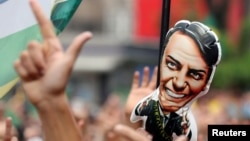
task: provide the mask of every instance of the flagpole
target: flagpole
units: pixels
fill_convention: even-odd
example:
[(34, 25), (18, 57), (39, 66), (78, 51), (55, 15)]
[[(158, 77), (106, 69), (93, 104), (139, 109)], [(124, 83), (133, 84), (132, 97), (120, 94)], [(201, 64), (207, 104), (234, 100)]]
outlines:
[(169, 28), (170, 12), (170, 10), (171, 0), (162, 0), (162, 13), (161, 22), (160, 39), (159, 51), (158, 62), (158, 67), (157, 82), (157, 86), (156, 84), (157, 88), (159, 86), (160, 78), (160, 71), (161, 57), (163, 53), (164, 49), (163, 45), (164, 43), (165, 36)]

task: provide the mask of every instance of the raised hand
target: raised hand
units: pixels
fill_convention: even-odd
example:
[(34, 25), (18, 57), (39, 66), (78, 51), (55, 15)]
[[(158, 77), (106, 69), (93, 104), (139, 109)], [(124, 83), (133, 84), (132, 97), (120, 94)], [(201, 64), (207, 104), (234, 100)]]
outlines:
[(157, 68), (156, 66), (152, 75), (151, 80), (150, 77), (150, 72), (149, 67), (145, 66), (143, 70), (143, 75), (141, 84), (140, 85), (139, 79), (141, 74), (137, 71), (134, 72), (133, 80), (132, 82), (131, 89), (126, 102), (125, 109), (126, 123), (129, 124), (128, 121), (132, 112), (134, 108), (138, 103), (141, 99), (147, 96), (156, 89), (157, 73), (158, 66)]
[(117, 140), (115, 135), (113, 133), (112, 128), (117, 124), (122, 122), (123, 110), (121, 104), (121, 100), (119, 96), (115, 94), (111, 94), (106, 101), (102, 107), (96, 118), (96, 124), (100, 130), (99, 129), (100, 133), (99, 134), (103, 133), (104, 135), (105, 140), (110, 140), (108, 141)]
[(16, 61), (14, 65), (17, 72), (21, 78), (23, 87), (28, 97), (32, 103), (38, 106), (45, 100), (48, 101), (52, 97), (57, 97), (62, 94), (63, 94), (70, 74), (72, 70), (75, 61), (79, 52), (86, 41), (92, 37), (91, 32), (85, 32), (79, 35), (74, 39), (72, 43), (64, 53), (61, 43), (54, 32), (53, 24), (50, 21), (45, 15), (36, 0), (30, 0), (30, 4), (36, 18), (40, 27), (41, 32), (43, 37), (43, 42), (31, 41), (28, 45), (27, 49), (21, 53), (20, 58)]
[(22, 52), (20, 58), (16, 61), (14, 65), (16, 70), (18, 74), (21, 79), (21, 83), (29, 100), (36, 108), (38, 112), (41, 121), (45, 139), (43, 140), (49, 141), (53, 141), (57, 140), (64, 141), (82, 141), (83, 139), (82, 135), (78, 126), (75, 120), (72, 112), (69, 106), (67, 97), (65, 93), (67, 82), (72, 71), (73, 66), (76, 59), (84, 43), (92, 37), (92, 34), (89, 32), (85, 32), (79, 35), (74, 39), (72, 43), (64, 53), (61, 43), (55, 34), (53, 25), (50, 20), (46, 17), (41, 8), (36, 0), (30, 0), (30, 4), (34, 14), (38, 22), (41, 32), (43, 39), (42, 43), (35, 41), (31, 41), (28, 45), (27, 50)]

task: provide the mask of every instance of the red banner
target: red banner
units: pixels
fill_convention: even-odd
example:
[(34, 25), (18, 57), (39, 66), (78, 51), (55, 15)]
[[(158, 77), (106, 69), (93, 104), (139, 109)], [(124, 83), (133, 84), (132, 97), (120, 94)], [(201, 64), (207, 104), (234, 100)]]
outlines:
[(162, 0), (136, 0), (135, 4), (134, 29), (134, 34), (135, 40), (146, 40), (150, 39), (154, 40), (159, 38), (160, 34), (161, 18)]

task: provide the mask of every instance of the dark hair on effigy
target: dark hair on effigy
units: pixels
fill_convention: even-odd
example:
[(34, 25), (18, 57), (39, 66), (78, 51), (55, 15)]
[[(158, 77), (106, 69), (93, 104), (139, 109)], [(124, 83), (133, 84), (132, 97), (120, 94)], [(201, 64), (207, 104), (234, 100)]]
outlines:
[(206, 62), (209, 67), (216, 66), (220, 62), (221, 58), (221, 46), (217, 36), (210, 28), (203, 24), (197, 21), (191, 22), (187, 20), (182, 20), (178, 22), (177, 22), (174, 27), (169, 30), (166, 35), (164, 43), (164, 48), (165, 48), (169, 40), (169, 39), (172, 35), (174, 33), (177, 31), (180, 31), (185, 34), (191, 37), (197, 44)]

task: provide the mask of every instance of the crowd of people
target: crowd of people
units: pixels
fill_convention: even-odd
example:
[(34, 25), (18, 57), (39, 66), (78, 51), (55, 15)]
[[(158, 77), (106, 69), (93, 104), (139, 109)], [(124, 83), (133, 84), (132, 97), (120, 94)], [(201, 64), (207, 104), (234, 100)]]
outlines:
[[(117, 95), (111, 93), (106, 102), (94, 116), (90, 114), (91, 108), (85, 103), (83, 99), (75, 98), (69, 99), (65, 93), (66, 86), (76, 59), (80, 50), (84, 45), (93, 35), (89, 32), (84, 32), (76, 37), (66, 51), (64, 51), (60, 42), (54, 32), (53, 24), (47, 19), (37, 1), (35, 0), (30, 0), (30, 4), (39, 25), (43, 38), (43, 42), (32, 41), (27, 45), (27, 50), (23, 51), (13, 66), (21, 79), (21, 87), (24, 92), (27, 99), (35, 108), (36, 114), (31, 116), (25, 112), (25, 105), (22, 103), (12, 112), (18, 115), (19, 124), (15, 124), (14, 120), (5, 116), (6, 106), (3, 101), (0, 112), (1, 116), (0, 135), (4, 141), (12, 141), (16, 140), (23, 141), (54, 141), (56, 140), (65, 141), (151, 141), (156, 137), (145, 130), (142, 126), (143, 122), (130, 123), (130, 116), (138, 102), (143, 98), (155, 91), (158, 67), (156, 67), (151, 78), (149, 68), (145, 67), (142, 75), (137, 70), (134, 74), (130, 92), (125, 105), (122, 105), (121, 98)], [(197, 123), (198, 135), (198, 140), (203, 141), (207, 139), (207, 124), (249, 124), (249, 113), (248, 109), (249, 101), (249, 94), (245, 94), (242, 99), (226, 94), (229, 99), (226, 99), (224, 93), (211, 91), (206, 95), (198, 99), (194, 103), (191, 108)], [(184, 71), (188, 71), (188, 77), (203, 82), (199, 90), (207, 89), (206, 84), (210, 85), (209, 79), (213, 69), (205, 66), (208, 64), (212, 66), (218, 62), (219, 51), (217, 49), (216, 59), (206, 63), (201, 56), (198, 60), (204, 64), (200, 69), (194, 68), (186, 70), (184, 65), (171, 55), (169, 60), (165, 69), (178, 70), (184, 68)], [(186, 43), (192, 46), (194, 42), (178, 31), (177, 33), (169, 35), (176, 37), (183, 38)], [(169, 98), (163, 95), (160, 100), (164, 110), (170, 109), (176, 112), (176, 107), (165, 105), (164, 101)], [(187, 135), (181, 135), (172, 139), (176, 141), (183, 141), (188, 140)], [(177, 86), (173, 86), (175, 90), (185, 89), (191, 85), (185, 82), (182, 89)], [(193, 23), (194, 26), (187, 30), (195, 30), (201, 26), (197, 23)], [(242, 105), (242, 113), (238, 115), (239, 108), (239, 103), (245, 103)], [(185, 28), (187, 23), (181, 23), (177, 29)], [(180, 105), (181, 107), (191, 101), (192, 97)], [(176, 77), (171, 82), (178, 81), (178, 86), (180, 82)], [(160, 86), (161, 89), (165, 89), (166, 84)], [(142, 82), (139, 81), (140, 75), (143, 77)], [(203, 56), (197, 51), (195, 55)], [(173, 101), (179, 98), (170, 98)], [(240, 101), (233, 100), (244, 100), (244, 102)], [(176, 97), (177, 94), (171, 94)], [(178, 104), (177, 101), (172, 103)], [(165, 59), (162, 64), (164, 66)]]
[[(250, 124), (250, 112), (249, 108), (250, 102), (250, 93), (238, 93), (230, 91), (212, 89), (208, 94), (196, 101), (192, 107), (192, 110), (196, 118), (198, 129), (198, 141), (207, 141), (207, 125), (218, 124), (226, 124), (230, 125), (235, 124)], [(85, 135), (84, 141), (100, 141), (104, 140), (111, 141), (117, 141), (118, 136), (112, 130), (115, 125), (119, 124), (118, 128), (124, 124), (128, 125), (130, 122), (125, 118), (126, 108), (129, 113), (129, 108), (133, 109), (133, 107), (125, 107), (122, 97), (115, 93), (109, 95), (104, 105), (100, 107), (99, 111), (93, 115), (91, 111), (92, 110), (84, 99), (77, 97), (73, 97), (69, 99), (70, 106), (72, 109), (75, 118), (81, 126), (81, 130)], [(33, 139), (42, 141), (42, 131), (41, 124), (36, 112), (32, 112), (33, 110), (28, 108), (26, 101), (18, 99), (11, 102), (14, 99), (7, 101), (2, 101), (0, 108), (1, 119), (0, 130), (0, 137), (3, 138), (4, 134), (5, 121), (7, 116), (13, 117), (12, 118), (13, 125), (12, 134), (18, 137), (19, 141), (32, 141)], [(143, 90), (146, 93), (152, 91), (155, 85), (155, 75), (152, 75), (151, 79), (146, 75), (149, 68), (145, 67), (144, 73), (140, 74), (136, 70), (134, 77), (134, 81), (131, 86), (131, 94), (143, 94)], [(145, 76), (142, 82), (145, 85), (139, 85), (139, 75)], [(144, 129), (137, 129), (141, 132)], [(29, 113), (25, 111), (29, 109)], [(139, 89), (132, 89), (133, 88), (141, 88)], [(10, 114), (10, 112), (15, 114), (17, 115)], [(150, 138), (149, 134), (146, 135)], [(16, 102), (20, 100), (20, 103)], [(131, 133), (127, 132), (126, 134)]]

